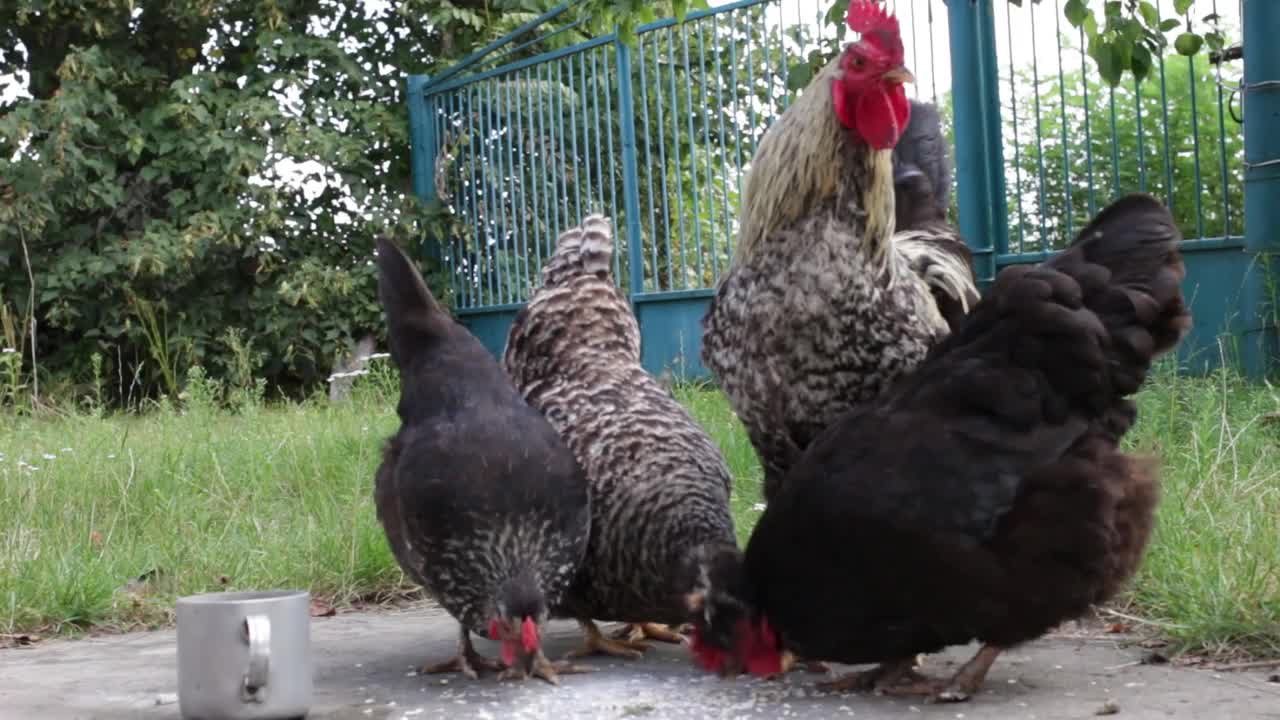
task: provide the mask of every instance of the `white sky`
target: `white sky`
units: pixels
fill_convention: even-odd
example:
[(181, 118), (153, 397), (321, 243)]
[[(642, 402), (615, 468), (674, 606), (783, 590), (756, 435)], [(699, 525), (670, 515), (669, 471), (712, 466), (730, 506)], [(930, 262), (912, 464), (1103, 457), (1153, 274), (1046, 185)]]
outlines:
[[(1024, 0), (1022, 8), (997, 0), (993, 4), (995, 11), (996, 39), (1001, 77), (1008, 77), (1011, 46), (1015, 69), (1031, 68), (1033, 56), (1040, 76), (1058, 73), (1058, 29), (1069, 38), (1071, 50), (1063, 42), (1062, 59), (1064, 72), (1079, 69), (1081, 62), (1079, 30), (1071, 26), (1062, 14), (1063, 0)], [(939, 99), (951, 87), (948, 10), (944, 0), (886, 0), (897, 15), (902, 27), (907, 63), (917, 80), (913, 95), (931, 101), (935, 93)], [(769, 21), (777, 22), (780, 13), (787, 26), (801, 22), (818, 27), (830, 36), (829, 26), (820, 25), (820, 19), (831, 5), (830, 0), (779, 0), (765, 13)], [(1239, 41), (1240, 17), (1240, 0), (1196, 0), (1190, 12), (1199, 33), (1206, 28), (1198, 21), (1210, 13), (1220, 14), (1229, 42)], [(1164, 16), (1172, 13), (1172, 0), (1150, 0)], [(1097, 15), (1101, 15), (1104, 0), (1087, 0)], [(728, 4), (734, 0), (710, 0), (712, 7)], [(1170, 43), (1183, 28), (1177, 28), (1169, 34)], [(1083, 61), (1092, 69), (1093, 61), (1086, 56)]]

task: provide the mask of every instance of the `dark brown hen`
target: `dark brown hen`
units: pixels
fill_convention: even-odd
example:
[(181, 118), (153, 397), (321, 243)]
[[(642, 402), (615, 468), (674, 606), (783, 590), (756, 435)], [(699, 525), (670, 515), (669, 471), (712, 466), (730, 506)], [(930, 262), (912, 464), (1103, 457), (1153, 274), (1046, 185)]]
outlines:
[(657, 624), (683, 621), (681, 598), (691, 587), (686, 570), (703, 554), (737, 546), (729, 503), (731, 477), (718, 448), (703, 429), (640, 362), (640, 333), (627, 298), (617, 287), (610, 271), (614, 249), (610, 222), (594, 214), (561, 235), (543, 271), (543, 283), (512, 324), (504, 358), (506, 368), (529, 402), (549, 418), (585, 469), (590, 483), (593, 513), (591, 538), (581, 571), (557, 611), (579, 620), (587, 634), (587, 644), (575, 654), (598, 652), (634, 657), (647, 647), (636, 637), (611, 640), (602, 636), (591, 619), (617, 620), (637, 625), (630, 634), (677, 642), (678, 636)]
[[(1007, 268), (958, 330), (933, 349), (921, 365), (874, 402), (836, 421), (803, 455), (756, 527), (743, 556), (726, 551), (706, 565), (706, 584), (688, 598), (698, 620), (697, 654), (706, 666), (766, 673), (777, 671), (784, 651), (850, 663), (881, 662), (880, 668), (835, 680), (828, 688), (928, 694), (943, 700), (962, 700), (976, 690), (999, 651), (1028, 640), (1110, 598), (1137, 567), (1149, 536), (1158, 490), (1154, 463), (1120, 452), (1118, 443), (1137, 417), (1130, 395), (1140, 388), (1154, 358), (1172, 349), (1191, 325), (1180, 287), (1185, 270), (1178, 249), (1180, 236), (1167, 209), (1148, 195), (1130, 195), (1112, 204), (1084, 229), (1072, 247), (1042, 265)], [(914, 673), (914, 656), (976, 639), (985, 646), (949, 681), (934, 681)]]
[[(523, 400), (493, 356), (436, 302), (408, 258), (390, 241), (378, 242), (379, 294), (386, 313), (392, 358), (400, 371), (399, 430), (388, 442), (376, 477), (376, 510), (400, 567), (461, 624), (458, 657), (423, 670), (427, 672), (459, 671), (475, 678), (477, 669), (508, 669), (503, 677), (535, 675), (555, 683), (557, 673), (576, 669), (547, 661), (539, 645), (543, 625), (561, 599), (583, 558), (590, 528), (590, 506), (585, 476), (567, 447), (545, 418)], [(471, 631), (501, 641), (502, 663), (481, 657), (471, 645)]]

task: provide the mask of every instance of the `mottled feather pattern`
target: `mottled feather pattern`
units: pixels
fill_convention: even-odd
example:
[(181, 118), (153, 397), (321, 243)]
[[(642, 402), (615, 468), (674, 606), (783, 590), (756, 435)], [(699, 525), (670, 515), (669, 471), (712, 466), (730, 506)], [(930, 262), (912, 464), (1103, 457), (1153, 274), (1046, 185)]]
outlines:
[[(870, 153), (843, 142), (844, 156), (836, 162), (828, 155), (827, 165), (841, 167), (847, 181), (828, 197), (813, 197), (806, 216), (775, 226), (750, 254), (740, 255), (722, 279), (704, 322), (702, 361), (713, 372), (747, 430), (765, 469), (765, 495), (771, 497), (797, 449), (803, 449), (817, 433), (845, 411), (878, 395), (883, 388), (922, 359), (932, 344), (949, 330), (924, 280), (911, 270), (908, 259), (889, 242), (894, 223), (890, 153)], [(761, 171), (758, 164), (752, 168), (752, 179)]]
[(935, 305), (950, 327), (954, 326), (980, 298), (972, 272), (972, 254), (952, 226), (944, 221), (935, 221), (895, 233), (893, 243), (896, 251), (904, 258), (906, 266), (926, 283), (932, 292)]
[(410, 260), (389, 241), (378, 244), (379, 292), (386, 314), (393, 359), (400, 371), (401, 391), (397, 411), (402, 425), (387, 443), (375, 482), (375, 506), (392, 552), (404, 571), (466, 628), (481, 634), (505, 599), (539, 598), (543, 607), (560, 601), (584, 555), (590, 524), (589, 494), (584, 473), (552, 425), (523, 399), (492, 355), (433, 299)]
[(559, 612), (576, 617), (633, 622), (678, 622), (684, 617), (673, 575), (694, 548), (707, 544), (735, 544), (735, 537), (728, 503), (732, 480), (720, 452), (702, 428), (654, 377), (640, 366), (640, 332), (627, 298), (616, 286), (609, 271), (613, 242), (607, 219), (593, 215), (562, 237), (544, 275), (544, 283), (517, 317), (511, 329), (504, 359), (505, 367), (530, 404), (542, 411), (564, 438), (587, 473), (592, 491), (592, 533), (583, 567)]

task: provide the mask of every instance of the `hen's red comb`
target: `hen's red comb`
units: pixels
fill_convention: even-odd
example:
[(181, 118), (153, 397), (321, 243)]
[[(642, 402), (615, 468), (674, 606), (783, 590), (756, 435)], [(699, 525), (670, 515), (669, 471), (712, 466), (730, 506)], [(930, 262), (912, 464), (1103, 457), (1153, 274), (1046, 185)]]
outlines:
[(531, 653), (537, 650), (539, 642), (538, 632), (536, 625), (531, 617), (526, 617), (523, 622), (522, 627), (522, 644), (526, 653)]
[(752, 628), (744, 618), (743, 635), (746, 639), (746, 669), (751, 673), (758, 676), (770, 676), (782, 672), (781, 654), (778, 647), (777, 636), (765, 618), (761, 618), (758, 626)]
[(709, 671), (718, 672), (725, 666), (729, 656), (728, 652), (705, 642), (698, 627), (696, 625), (693, 630), (693, 636), (691, 644), (691, 650), (697, 663), (704, 669)]
[(862, 34), (864, 41), (886, 53), (900, 53), (903, 48), (900, 27), (896, 16), (886, 10), (879, 0), (851, 0), (846, 19), (849, 29)]

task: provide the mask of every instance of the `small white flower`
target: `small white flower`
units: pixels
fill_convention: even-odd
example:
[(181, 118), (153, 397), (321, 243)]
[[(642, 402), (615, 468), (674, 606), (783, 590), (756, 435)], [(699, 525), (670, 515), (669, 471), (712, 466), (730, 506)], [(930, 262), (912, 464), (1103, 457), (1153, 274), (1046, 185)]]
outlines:
[(56, 455), (49, 453), (45, 453), (41, 456), (46, 460), (51, 460), (49, 461), (56, 459)]
[(10, 347), (6, 347), (0, 350), (0, 354), (10, 354), (18, 352), (15, 348)]
[(755, 503), (752, 507), (752, 511), (761, 512), (767, 508), (766, 503)]

